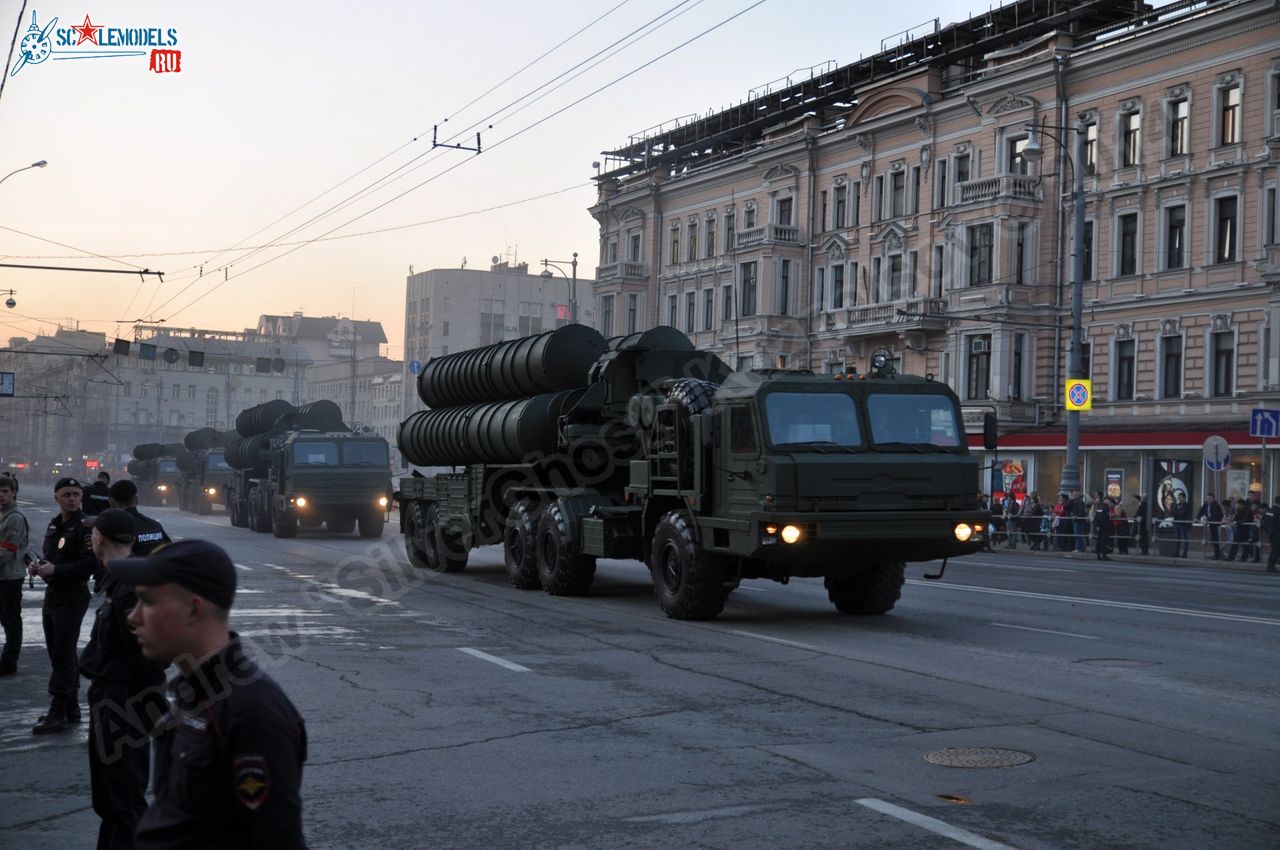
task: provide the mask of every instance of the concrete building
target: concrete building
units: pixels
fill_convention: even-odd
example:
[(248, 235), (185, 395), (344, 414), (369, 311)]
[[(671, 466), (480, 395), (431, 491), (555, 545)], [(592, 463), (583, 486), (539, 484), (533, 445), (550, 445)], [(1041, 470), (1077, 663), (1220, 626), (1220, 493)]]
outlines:
[[(571, 269), (530, 274), (527, 262), (513, 266), (497, 261), (488, 269), (437, 269), (410, 275), (407, 280), (405, 332), (405, 375), (402, 380), (406, 413), (423, 407), (416, 393), (416, 375), (410, 368), (413, 363), (425, 364), (430, 358), (553, 329), (571, 321)], [(595, 313), (590, 296), (594, 280), (577, 279), (578, 319), (583, 324), (595, 324)]]
[[(1247, 434), (1251, 408), (1280, 406), (1280, 239), (1277, 234), (1280, 146), (1280, 8), (1262, 0), (1175, 2), (1154, 10), (1127, 0), (1020, 0), (958, 24), (904, 32), (884, 52), (844, 67), (826, 66), (758, 88), (738, 106), (648, 131), (606, 155), (593, 214), (601, 227), (596, 320), (625, 331), (666, 322), (739, 367), (784, 366), (826, 371), (865, 369), (872, 353), (885, 348), (904, 371), (934, 374), (958, 391), (970, 432), (978, 433), (983, 412), (996, 409), (1005, 435), (990, 490), (1057, 492), (1065, 459), (1064, 388), (1071, 328), (1070, 230), (1073, 166), (1085, 170), (1083, 358), (1093, 383), (1093, 410), (1083, 414), (1083, 480), (1088, 490), (1157, 492), (1175, 478), (1196, 504), (1206, 490), (1237, 496), (1262, 483), (1272, 492), (1277, 460)], [(1233, 449), (1230, 467), (1206, 482), (1200, 446), (1213, 433), (1225, 436)], [(1078, 120), (1086, 137), (1083, 163), (1063, 155)], [(1034, 124), (1044, 159), (1024, 156)]]
[(398, 435), (400, 422), (405, 418), (404, 408), (405, 396), (403, 385), (403, 364), (397, 363), (398, 368), (393, 372), (374, 376), (371, 381), (372, 387), (372, 415), (369, 424), (378, 435), (386, 439), (390, 445), (390, 458), (393, 471), (404, 469), (406, 464), (397, 448)]
[(400, 375), (403, 370), (403, 362), (378, 356), (354, 360), (340, 360), (311, 366), (307, 373), (307, 402), (327, 399), (336, 402), (342, 408), (345, 422), (352, 426), (361, 425), (372, 426), (375, 417), (374, 410), (376, 399), (374, 388), (375, 382), (392, 374)]

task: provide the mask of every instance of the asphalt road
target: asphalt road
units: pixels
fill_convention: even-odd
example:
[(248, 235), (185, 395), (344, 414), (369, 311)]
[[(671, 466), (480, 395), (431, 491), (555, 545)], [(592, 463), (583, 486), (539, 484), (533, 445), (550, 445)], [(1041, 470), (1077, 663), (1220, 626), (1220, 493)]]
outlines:
[[(306, 716), (311, 745), (303, 784), (307, 837), (314, 848), (950, 848), (1280, 848), (1280, 676), (1280, 576), (1186, 565), (1087, 561), (1015, 550), (952, 561), (942, 581), (920, 578), (938, 565), (913, 565), (899, 606), (885, 617), (851, 618), (834, 612), (819, 581), (747, 582), (713, 623), (672, 622), (656, 606), (645, 570), (635, 564), (603, 561), (590, 597), (562, 598), (507, 587), (499, 549), (480, 550), (464, 573), (442, 576), (409, 568), (392, 525), (381, 542), (305, 533), (288, 542), (230, 527), (224, 519), (150, 510), (175, 536), (214, 538), (232, 553), (243, 583), (231, 621)], [(48, 665), (39, 631), (39, 591), (25, 595), (26, 639), (18, 676), (0, 681), (0, 848), (92, 847), (97, 821), (90, 808), (84, 731), (33, 738), (28, 728), (44, 705)], [(50, 504), (25, 508), (38, 529)]]

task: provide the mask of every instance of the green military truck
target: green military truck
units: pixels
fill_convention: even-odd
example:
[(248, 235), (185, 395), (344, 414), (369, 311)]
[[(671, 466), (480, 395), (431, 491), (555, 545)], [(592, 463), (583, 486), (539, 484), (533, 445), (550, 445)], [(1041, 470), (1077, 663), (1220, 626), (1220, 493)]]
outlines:
[[(979, 467), (967, 448), (958, 399), (944, 383), (895, 373), (881, 354), (868, 374), (816, 375), (805, 371), (761, 370), (735, 373), (670, 327), (610, 340), (574, 324), (549, 333), (432, 359), (419, 377), (419, 395), (430, 408), (410, 415), (399, 427), (399, 448), (414, 466), (454, 467), (454, 472), (401, 478), (398, 489), (402, 532), (411, 563), (447, 573), (465, 568), (470, 548), (502, 542), (510, 584), (566, 595), (588, 592), (598, 558), (635, 559), (648, 565), (661, 609), (673, 619), (713, 618), (742, 579), (822, 577), (832, 604), (844, 614), (883, 614), (900, 598), (905, 563), (973, 553), (986, 546), (989, 516), (978, 509)], [(983, 439), (994, 448), (996, 422), (989, 413)]]
[(185, 475), (178, 464), (185, 461), (188, 452), (183, 444), (144, 443), (134, 447), (134, 456), (125, 467), (138, 489), (139, 503), (143, 505), (162, 506), (172, 505), (178, 502)]
[(228, 508), (233, 525), (284, 538), (294, 537), (299, 529), (324, 529), (336, 533), (349, 533), (358, 527), (360, 537), (377, 538), (382, 534), (390, 504), (389, 446), (386, 440), (370, 433), (353, 431), (342, 422), (340, 409), (332, 401), (321, 401), (295, 408), (286, 402), (270, 402), (244, 411), (237, 417), (237, 432), (242, 436), (226, 445), (225, 460), (234, 470), (228, 484)]
[(183, 441), (188, 453), (177, 458), (177, 466), (185, 474), (179, 486), (178, 506), (181, 510), (204, 515), (211, 514), (216, 504), (226, 504), (226, 492), (233, 470), (225, 460), (225, 444), (239, 436), (235, 430), (220, 432), (212, 428), (203, 428), (188, 433)]

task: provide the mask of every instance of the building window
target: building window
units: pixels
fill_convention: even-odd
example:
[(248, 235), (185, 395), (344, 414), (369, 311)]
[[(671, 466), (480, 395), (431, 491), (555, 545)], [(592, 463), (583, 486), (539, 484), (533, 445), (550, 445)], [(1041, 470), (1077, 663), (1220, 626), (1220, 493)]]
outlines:
[(735, 245), (735, 213), (731, 210), (725, 213), (724, 224), (724, 232), (725, 236), (724, 240), (725, 250), (732, 250)]
[(756, 315), (757, 271), (757, 262), (747, 262), (740, 265), (740, 283), (741, 287), (740, 312), (743, 317), (748, 317)]
[(733, 289), (732, 285), (725, 285), (722, 287), (721, 304), (721, 315), (722, 321), (728, 321), (734, 317), (734, 306)]
[(754, 206), (746, 206), (744, 210), (744, 228), (749, 230), (756, 227), (756, 210)]
[(932, 263), (930, 271), (931, 279), (931, 297), (936, 298), (941, 298), (943, 291), (943, 277), (944, 247), (940, 245), (934, 245), (932, 253)]
[(710, 288), (706, 288), (703, 292), (704, 297), (703, 314), (703, 330), (709, 331), (713, 329), (715, 317), (714, 308), (714, 289)]
[(860, 226), (860, 211), (861, 183), (856, 181), (852, 184), (851, 195), (851, 205), (849, 213), (850, 226), (856, 228)]
[(844, 306), (844, 284), (845, 266), (842, 264), (838, 264), (832, 267), (831, 295), (832, 299), (831, 303), (832, 309), (842, 309)]
[(480, 303), (480, 343), (485, 344), (502, 341), (505, 325), (505, 303), (503, 299), (481, 298)]
[(629, 238), (629, 253), (628, 260), (631, 262), (640, 262), (641, 254), (641, 237), (639, 233), (632, 233)]
[[(868, 303), (878, 303), (880, 299), (880, 287), (882, 279), (882, 275), (883, 261), (881, 257), (872, 257), (871, 278), (868, 288)], [(855, 292), (856, 290), (856, 280), (855, 282)]]
[(992, 283), (993, 277), (992, 259), (993, 255), (993, 223), (968, 226), (968, 286), (980, 286)]
[(847, 276), (849, 283), (849, 291), (847, 300), (848, 306), (853, 307), (858, 305), (858, 279), (859, 267), (857, 261), (849, 263), (849, 272)]
[(1084, 171), (1086, 175), (1093, 175), (1097, 173), (1097, 159), (1098, 125), (1096, 121), (1091, 121), (1085, 124), (1085, 158)]
[(784, 316), (789, 314), (790, 297), (791, 259), (781, 259), (779, 263), (778, 290), (778, 314)]
[(1091, 378), (1091, 363), (1092, 343), (1083, 339), (1080, 346), (1081, 354), (1081, 369), (1079, 377), (1087, 379)]
[(958, 184), (970, 181), (970, 154), (960, 154), (955, 157), (955, 182)]
[(627, 332), (629, 334), (638, 332), (639, 328), (639, 294), (628, 294), (628, 301)]
[(1161, 373), (1160, 398), (1165, 399), (1175, 399), (1181, 397), (1182, 389), (1182, 369), (1183, 361), (1181, 336), (1169, 336), (1161, 338)]
[(688, 237), (687, 250), (687, 260), (691, 262), (697, 260), (698, 238), (697, 240), (698, 230), (698, 225), (696, 221), (690, 221), (688, 224), (687, 239)]
[(1136, 370), (1136, 340), (1129, 339), (1116, 342), (1116, 363), (1114, 375), (1115, 401), (1134, 400), (1134, 385)]
[(605, 337), (609, 337), (613, 335), (613, 325), (614, 295), (606, 295), (601, 297), (600, 318), (600, 331)]
[(1029, 261), (1030, 246), (1029, 239), (1030, 223), (1020, 220), (1016, 225), (1015, 235), (1014, 266), (1014, 283), (1020, 285), (1027, 282), (1026, 268)]
[(935, 207), (940, 208), (944, 208), (948, 206), (948, 195), (949, 191), (948, 178), (948, 159), (941, 159), (936, 163), (935, 180)]
[(920, 166), (913, 166), (911, 169), (911, 181), (909, 203), (909, 210), (911, 214), (918, 214), (920, 209), (920, 198), (921, 170)]
[(901, 170), (890, 175), (891, 189), (890, 216), (896, 218), (906, 214), (906, 174)]
[(693, 333), (696, 327), (696, 292), (691, 290), (685, 293), (685, 325), (686, 333)]
[(907, 290), (909, 297), (914, 298), (918, 295), (917, 280), (918, 252), (914, 251), (910, 251), (907, 255), (907, 266), (906, 270)]
[(1238, 255), (1238, 222), (1237, 215), (1238, 199), (1233, 196), (1217, 198), (1214, 203), (1215, 215), (1215, 262), (1220, 263), (1236, 262)]
[(1167, 155), (1171, 157), (1189, 154), (1189, 102), (1185, 97), (1168, 102), (1168, 148)]
[(1234, 388), (1234, 351), (1235, 341), (1233, 331), (1213, 333), (1212, 338), (1212, 381), (1211, 392), (1214, 397), (1223, 397), (1232, 395)]
[(677, 264), (680, 260), (680, 233), (678, 225), (671, 228), (670, 258), (670, 264)]
[(967, 336), (967, 360), (968, 364), (967, 381), (967, 400), (984, 400), (989, 398), (991, 344), (991, 334)]
[(884, 178), (882, 174), (874, 177), (873, 185), (872, 206), (872, 216), (871, 220), (874, 222), (879, 221), (883, 216), (884, 188)]
[(779, 226), (786, 226), (788, 227), (792, 225), (793, 204), (793, 199), (789, 197), (778, 199), (776, 206), (776, 219), (775, 223)]
[(678, 328), (677, 318), (678, 302), (676, 294), (668, 294), (668, 319), (667, 324), (671, 327)]
[(1092, 280), (1096, 279), (1094, 263), (1094, 253), (1093, 249), (1094, 243), (1094, 221), (1085, 221), (1083, 245), (1083, 280)]
[(887, 284), (886, 288), (888, 301), (896, 301), (902, 299), (903, 256), (899, 254), (888, 256), (887, 273)]
[(609, 264), (614, 264), (618, 262), (618, 243), (616, 239), (609, 239), (607, 243), (606, 254), (606, 258), (605, 262)]
[(1134, 111), (1120, 114), (1121, 142), (1121, 167), (1129, 167), (1138, 165), (1141, 161), (1141, 112)]
[(1184, 268), (1186, 260), (1186, 209), (1184, 205), (1179, 205), (1166, 208), (1164, 212), (1165, 216), (1165, 270), (1175, 270)]
[(814, 294), (814, 307), (816, 312), (820, 312), (824, 311), (826, 307), (825, 296), (825, 268), (819, 267), (814, 270), (815, 277)]
[(1118, 216), (1117, 223), (1117, 237), (1118, 251), (1116, 272), (1118, 276), (1136, 275), (1138, 271), (1138, 213), (1128, 213)]
[(1028, 141), (1026, 136), (1008, 139), (1006, 143), (1006, 173), (1024, 175), (1029, 174), (1029, 163), (1024, 156), (1023, 152)]
[(708, 219), (706, 225), (704, 257), (712, 259), (715, 255), (715, 238), (716, 232), (714, 219)]
[(1026, 335), (1019, 333), (1013, 335), (1012, 365), (1009, 389), (1009, 400), (1021, 400), (1023, 396), (1023, 383), (1025, 352)]
[(827, 228), (828, 200), (828, 192), (824, 190), (819, 193), (819, 215), (817, 223), (819, 232), (826, 232)]
[(1218, 145), (1223, 146), (1237, 144), (1240, 140), (1241, 90), (1238, 84), (1218, 90), (1219, 108)]
[(835, 189), (834, 212), (834, 228), (838, 230), (846, 227), (847, 188), (842, 186)]

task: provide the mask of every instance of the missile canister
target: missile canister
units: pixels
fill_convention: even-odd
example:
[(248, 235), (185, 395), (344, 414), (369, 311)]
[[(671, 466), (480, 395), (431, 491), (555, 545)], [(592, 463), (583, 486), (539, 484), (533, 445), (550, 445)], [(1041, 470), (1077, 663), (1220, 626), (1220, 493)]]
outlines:
[(573, 389), (555, 393), (542, 394), (535, 397), (421, 411), (410, 415), (399, 427), (399, 446), (406, 459), (417, 466), (448, 466), (478, 463), (518, 463), (527, 461), (530, 455), (555, 451), (558, 418), (577, 402), (585, 390)]

